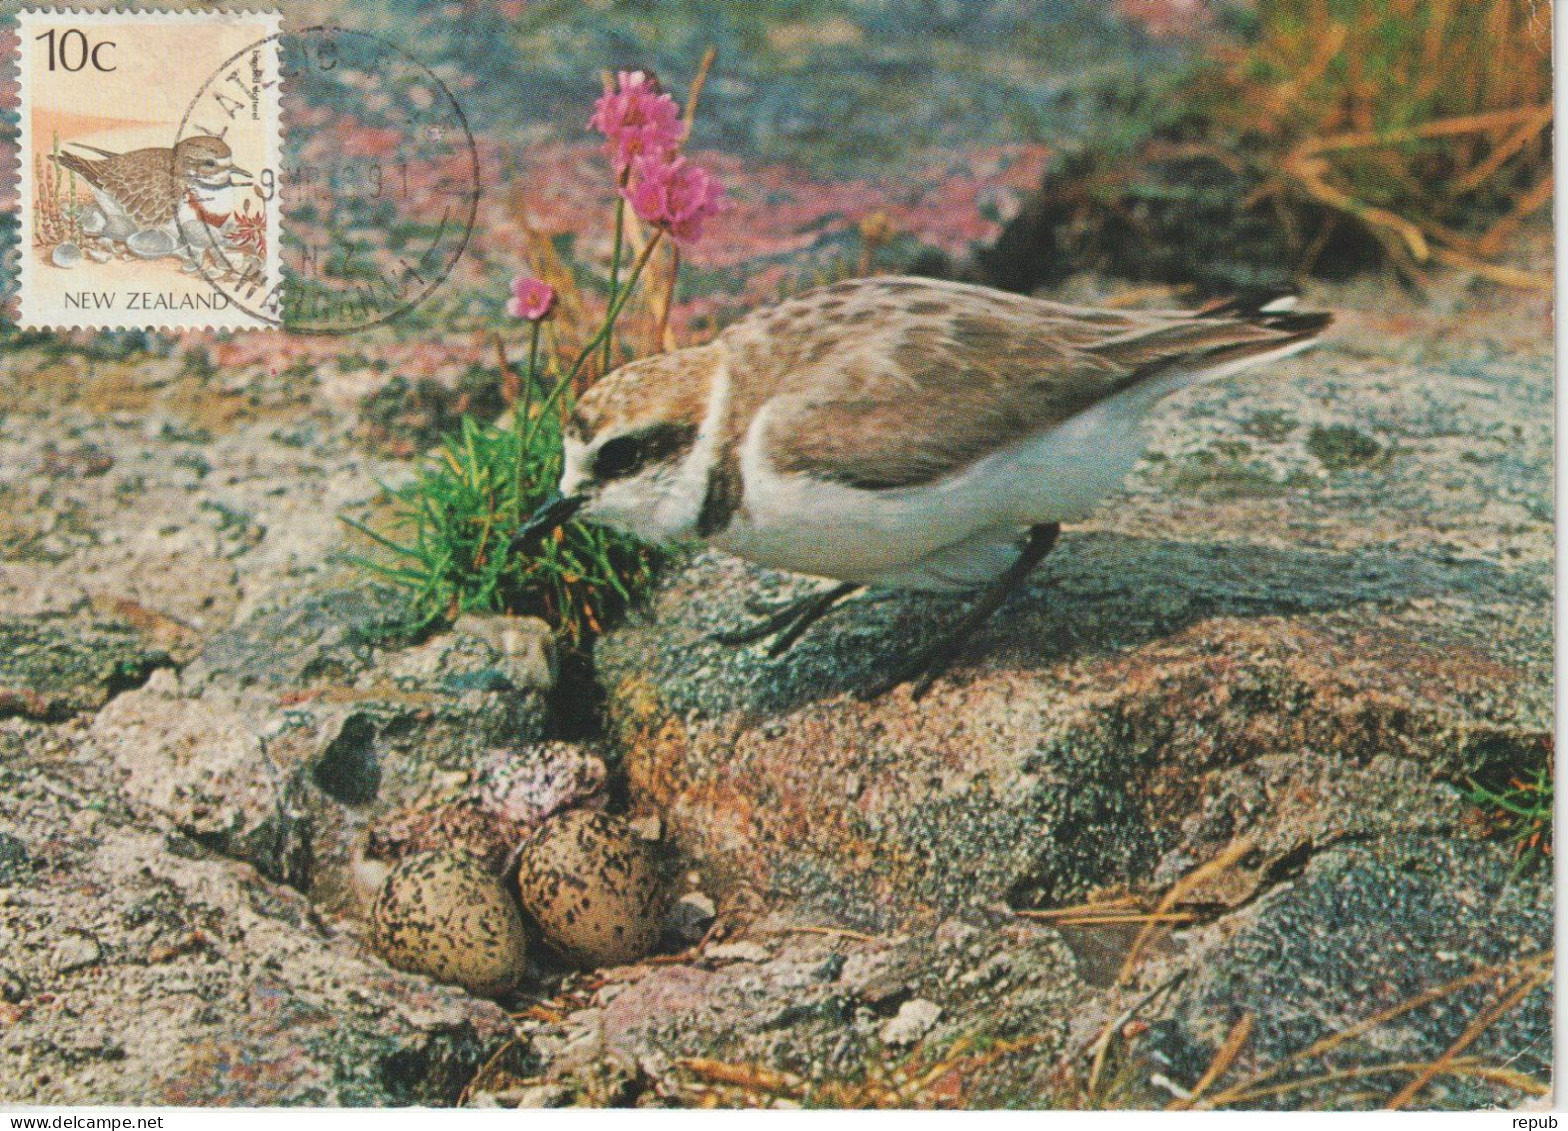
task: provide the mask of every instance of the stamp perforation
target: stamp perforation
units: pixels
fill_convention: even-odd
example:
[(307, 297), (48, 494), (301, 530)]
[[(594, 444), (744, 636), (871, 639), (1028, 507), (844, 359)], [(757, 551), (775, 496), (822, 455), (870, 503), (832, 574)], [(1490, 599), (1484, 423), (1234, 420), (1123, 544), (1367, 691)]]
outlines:
[[(24, 8), (16, 14), (14, 52), (8, 52), (8, 68), (15, 77), (14, 101), (19, 123), (13, 181), (19, 204), (18, 240), (10, 253), (16, 264), (9, 277), (15, 281), (9, 305), (23, 329), (82, 330), (130, 328), (169, 331), (260, 329), (274, 325), (225, 301), (228, 314), (217, 318), (218, 307), (194, 307), (190, 317), (145, 316), (169, 307), (139, 310), (143, 317), (73, 317), (39, 297), (34, 227), (38, 188), (33, 179), (37, 156), (29, 101), (33, 81), (29, 33), (68, 21), (74, 28), (208, 26), (229, 28), (253, 23), (254, 41), (276, 40), (283, 32), (283, 13), (273, 8), (223, 7), (194, 11), (151, 11), (143, 9), (96, 9), (52, 6)], [(274, 81), (264, 85), (266, 109), (260, 114), (263, 154), (273, 166), (283, 157), (281, 66), (275, 65)], [(280, 280), (280, 227), (277, 207), (266, 208), (266, 243), (261, 266), (268, 281)], [(188, 182), (184, 199), (194, 208), (198, 203), (193, 194), (198, 187), (204, 194), (211, 181)], [(89, 182), (89, 191), (103, 203), (101, 192)], [(200, 284), (216, 295), (218, 291), (203, 279)], [(179, 233), (178, 203), (174, 230)], [(176, 183), (172, 172), (163, 179)], [(178, 121), (169, 123), (172, 134)]]

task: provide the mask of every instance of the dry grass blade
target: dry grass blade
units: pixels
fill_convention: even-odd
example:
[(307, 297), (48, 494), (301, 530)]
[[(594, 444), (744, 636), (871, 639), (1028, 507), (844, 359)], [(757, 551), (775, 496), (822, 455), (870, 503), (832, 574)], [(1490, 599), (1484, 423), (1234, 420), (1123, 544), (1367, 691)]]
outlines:
[[(1255, 841), (1250, 837), (1239, 837), (1212, 859), (1181, 878), (1168, 890), (1154, 910), (1154, 915), (1159, 916), (1169, 912), (1187, 894), (1203, 883), (1232, 867), (1252, 850)], [(1119, 984), (1125, 985), (1130, 982), (1145, 951), (1162, 925), (1159, 921), (1148, 921), (1140, 932), (1126, 956), (1118, 978)]]
[(1500, 251), (1503, 243), (1527, 217), (1551, 201), (1555, 188), (1555, 176), (1549, 174), (1528, 192), (1519, 198), (1513, 209), (1482, 236), (1477, 246), (1482, 254), (1492, 255)]
[(1047, 921), (1063, 917), (1093, 916), (1104, 910), (1124, 911), (1137, 906), (1138, 898), (1132, 895), (1060, 908), (1040, 910), (1019, 910), (1014, 913), (1023, 918)]
[(1549, 104), (1537, 108), (1536, 112), (1527, 118), (1519, 128), (1484, 160), (1454, 182), (1449, 188), (1450, 195), (1456, 195), (1474, 190), (1491, 178), (1511, 159), (1529, 144), (1554, 120), (1554, 107)]
[(1187, 1096), (1173, 1101), (1166, 1109), (1171, 1111), (1190, 1110), (1207, 1091), (1232, 1065), (1241, 1052), (1250, 1036), (1253, 1025), (1253, 1016), (1246, 1012), (1233, 1027), (1208, 1067)]
[(1520, 977), (1490, 1006), (1474, 1019), (1457, 1040), (1435, 1061), (1428, 1065), (1390, 1100), (1387, 1106), (1389, 1110), (1399, 1110), (1405, 1106), (1438, 1075), (1442, 1074), (1458, 1055), (1472, 1044), (1494, 1024), (1519, 1004), (1533, 991), (1546, 983), (1551, 977), (1551, 970), (1537, 970)]
[(708, 76), (717, 54), (717, 46), (710, 45), (705, 51), (699, 64), (689, 92), (683, 118), (688, 135), (693, 125), (697, 106)]
[(1521, 270), (1481, 260), (1452, 248), (1439, 247), (1432, 250), (1432, 258), (1446, 265), (1475, 274), (1490, 281), (1517, 289), (1541, 291), (1551, 291), (1555, 284), (1551, 276)]
[(700, 1057), (684, 1057), (675, 1059), (674, 1064), (707, 1082), (788, 1098), (799, 1098), (802, 1093), (803, 1082), (798, 1076), (753, 1065), (731, 1063)]
[(1055, 926), (1070, 926), (1075, 927), (1138, 923), (1151, 924), (1167, 923), (1173, 925), (1189, 923), (1195, 921), (1197, 916), (1190, 912), (1160, 913), (1131, 913), (1119, 915), (1086, 916), (1070, 918), (1060, 918), (1053, 921)]
[(809, 925), (779, 927), (773, 933), (783, 934), (794, 933), (802, 933), (815, 934), (845, 938), (861, 942), (870, 942), (875, 941), (875, 936), (844, 928)]
[(1302, 152), (1313, 155), (1335, 151), (1404, 145), (1412, 141), (1465, 134), (1489, 132), (1533, 121), (1544, 115), (1548, 122), (1553, 114), (1552, 105), (1519, 107), (1487, 113), (1441, 119), (1413, 127), (1384, 131), (1357, 131), (1309, 140), (1302, 147)]
[[(1388, 1064), (1350, 1066), (1290, 1082), (1252, 1090), (1235, 1096), (1232, 1103), (1250, 1105), (1260, 1100), (1277, 1097), (1344, 1080), (1422, 1072), (1431, 1066), (1422, 1062), (1397, 1062)], [(1483, 1079), (1513, 1088), (1527, 1095), (1542, 1096), (1550, 1094), (1550, 1088), (1526, 1074), (1505, 1068), (1486, 1065), (1473, 1060), (1461, 1058), (1450, 1062), (1441, 1069), (1440, 1075), (1465, 1076)]]
[(1551, 966), (1554, 952), (1547, 951), (1510, 963), (1483, 968), (1418, 994), (1326, 1037), (1213, 1096), (1206, 1106), (1215, 1108), (1241, 1101), (1244, 1096), (1292, 1066), (1324, 1055), (1343, 1044), (1410, 1012), (1475, 985), (1500, 978), (1512, 978), (1523, 972)]

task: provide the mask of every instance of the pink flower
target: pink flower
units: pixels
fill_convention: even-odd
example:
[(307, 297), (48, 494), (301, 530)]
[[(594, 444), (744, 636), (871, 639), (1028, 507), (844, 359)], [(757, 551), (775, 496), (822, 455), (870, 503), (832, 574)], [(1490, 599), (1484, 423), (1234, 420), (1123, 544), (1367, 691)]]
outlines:
[(643, 156), (634, 163), (632, 182), (624, 192), (636, 215), (645, 222), (667, 232), (678, 241), (695, 241), (701, 237), (703, 223), (728, 205), (722, 187), (707, 171), (679, 156), (671, 160)]
[(555, 290), (552, 286), (535, 277), (517, 276), (512, 283), (512, 296), (507, 305), (507, 311), (510, 315), (533, 322), (538, 322), (550, 317), (553, 313), (557, 298)]
[(608, 140), (607, 151), (611, 154), (617, 174), (623, 174), (639, 157), (668, 158), (674, 154), (686, 134), (678, 106), (672, 98), (661, 91), (655, 78), (643, 71), (623, 71), (618, 74), (618, 89), (598, 99), (588, 126), (603, 133)]

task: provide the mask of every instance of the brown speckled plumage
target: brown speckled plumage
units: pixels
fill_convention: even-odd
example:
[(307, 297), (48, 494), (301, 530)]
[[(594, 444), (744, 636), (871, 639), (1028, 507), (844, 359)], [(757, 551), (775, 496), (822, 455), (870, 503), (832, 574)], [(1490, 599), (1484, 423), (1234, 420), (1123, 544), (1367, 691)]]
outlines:
[(231, 148), (218, 137), (197, 136), (183, 139), (172, 148), (146, 148), (94, 159), (67, 152), (50, 155), (62, 169), (73, 172), (114, 200), (143, 228), (160, 227), (173, 221), (189, 178), (201, 169), (204, 161), (232, 162)]

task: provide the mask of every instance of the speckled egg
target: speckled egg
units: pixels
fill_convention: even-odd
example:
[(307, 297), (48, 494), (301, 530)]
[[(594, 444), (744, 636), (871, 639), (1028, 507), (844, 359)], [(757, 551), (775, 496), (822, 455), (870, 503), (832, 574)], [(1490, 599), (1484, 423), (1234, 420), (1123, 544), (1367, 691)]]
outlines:
[(585, 966), (607, 966), (635, 961), (650, 951), (659, 937), (663, 897), (651, 846), (636, 836), (627, 821), (598, 812), (574, 809), (548, 819), (526, 839), (521, 849), (518, 883), (523, 904), (548, 942), (568, 959)]
[(523, 974), (528, 937), (516, 902), (500, 883), (477, 859), (464, 852), (437, 850), (408, 857), (391, 870), (380, 888), (372, 912), (374, 946), (391, 965), (441, 981), (460, 985), (476, 995), (493, 997), (513, 989)]

